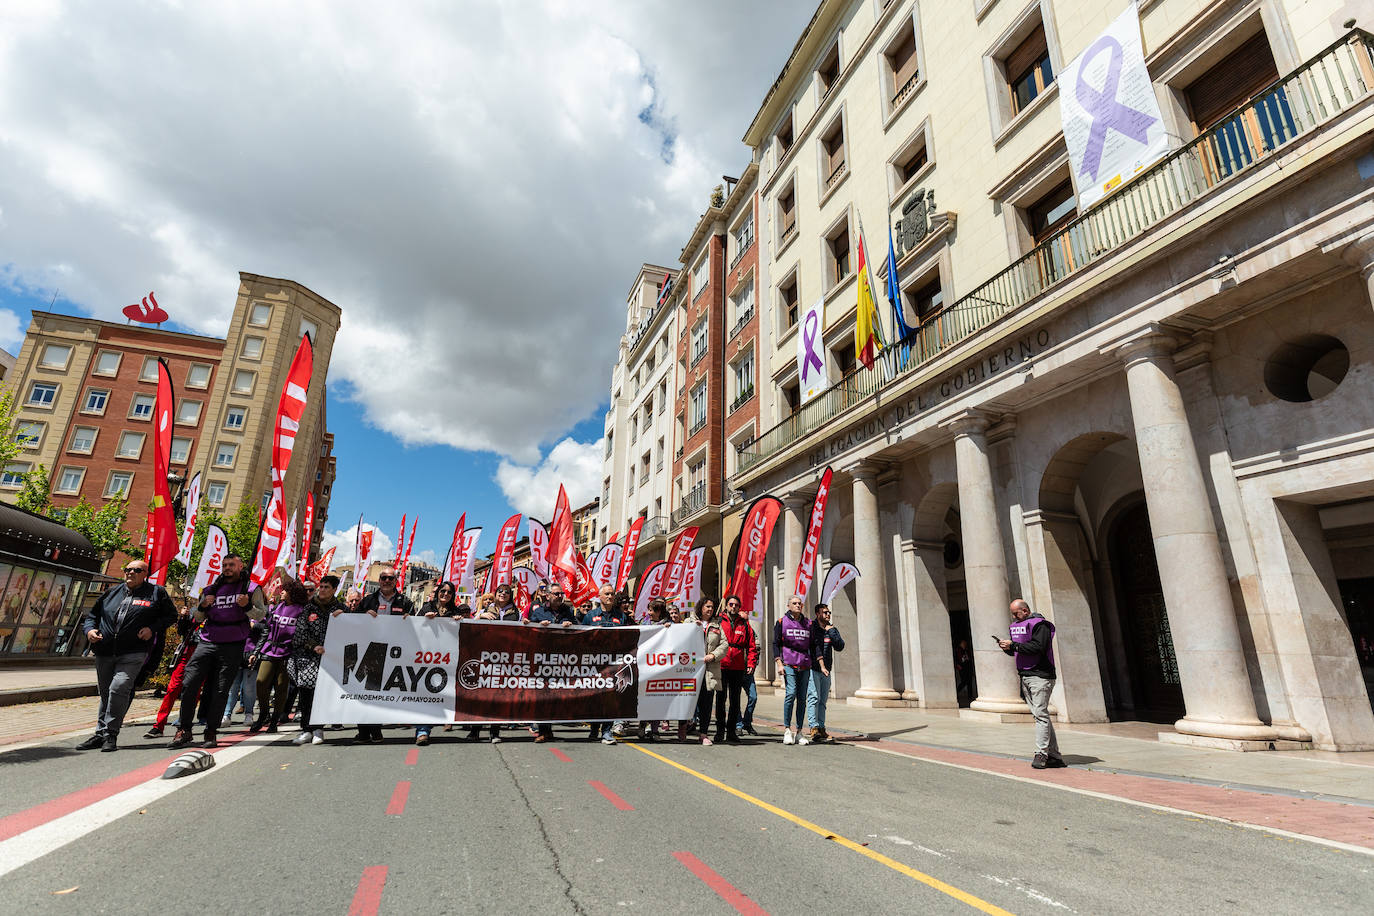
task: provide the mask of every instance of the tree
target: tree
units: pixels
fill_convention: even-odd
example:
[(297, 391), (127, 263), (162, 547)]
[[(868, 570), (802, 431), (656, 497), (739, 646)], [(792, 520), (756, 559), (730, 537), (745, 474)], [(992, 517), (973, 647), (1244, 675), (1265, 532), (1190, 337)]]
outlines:
[(257, 544), (260, 525), (257, 507), (250, 500), (245, 500), (240, 505), (237, 511), (229, 520), (225, 532), (227, 536), (229, 551), (242, 557), (246, 565), (252, 566), (253, 553)]
[(122, 551), (132, 556), (142, 557), (142, 548), (132, 546), (132, 534), (123, 528), (127, 513), (127, 501), (123, 499), (109, 499), (98, 511), (82, 497), (76, 505), (66, 512), (65, 526), (86, 536), (97, 550), (109, 554)]
[(49, 496), (50, 485), (48, 472), (45, 466), (41, 464), (23, 476), (23, 484), (15, 500), (15, 505), (19, 508), (38, 515), (51, 515), (52, 508)]
[(10, 464), (20, 455), (21, 447), (16, 440), (17, 424), (16, 411), (18, 404), (14, 391), (7, 387), (0, 390), (0, 470)]

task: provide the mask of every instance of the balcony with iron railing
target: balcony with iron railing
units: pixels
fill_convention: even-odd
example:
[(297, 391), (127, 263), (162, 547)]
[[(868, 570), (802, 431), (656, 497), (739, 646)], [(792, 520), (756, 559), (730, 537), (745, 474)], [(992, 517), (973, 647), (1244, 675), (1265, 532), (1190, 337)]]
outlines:
[(640, 540), (641, 545), (655, 538), (666, 536), (669, 530), (669, 518), (664, 516), (651, 516), (646, 518), (645, 522), (641, 529)]
[(968, 294), (931, 315), (903, 339), (883, 349), (872, 371), (859, 367), (762, 434), (739, 455), (739, 473), (744, 473), (860, 404), (870, 404), (873, 394), (905, 383), (917, 370), (1001, 319), (1037, 299), (1067, 279), (1121, 251), (1164, 220), (1185, 209), (1213, 191), (1267, 162), (1280, 149), (1374, 94), (1374, 35), (1355, 29), (1327, 49), (1238, 108), (1234, 113), (1145, 171)]
[(752, 399), (755, 393), (755, 386), (751, 383), (746, 389), (742, 390), (732, 403), (730, 407), (730, 413), (733, 413)]
[(750, 305), (739, 317), (729, 333), (727, 338), (727, 342), (734, 339), (747, 324), (753, 316), (754, 312), (754, 308)]
[(707, 420), (705, 413), (703, 411), (703, 415), (695, 422), (691, 426), (688, 431), (688, 437), (690, 438), (705, 427)]
[(650, 475), (649, 467), (645, 466), (642, 471), (639, 478), (639, 486), (642, 487), (647, 485)]
[(672, 524), (675, 529), (707, 506), (707, 488), (704, 481), (694, 486), (683, 497), (678, 508), (672, 514)]
[(779, 238), (778, 250), (780, 250), (787, 245), (797, 232), (795, 220), (783, 226)]
[(732, 271), (749, 251), (753, 246), (754, 238), (752, 231), (745, 239), (736, 239), (736, 252), (729, 265), (728, 270)]
[(834, 187), (846, 173), (848, 167), (847, 160), (839, 163), (829, 175), (826, 180), (826, 186), (827, 190)]
[(694, 367), (707, 355), (709, 348), (705, 340), (703, 340), (700, 345), (694, 346), (690, 366)]

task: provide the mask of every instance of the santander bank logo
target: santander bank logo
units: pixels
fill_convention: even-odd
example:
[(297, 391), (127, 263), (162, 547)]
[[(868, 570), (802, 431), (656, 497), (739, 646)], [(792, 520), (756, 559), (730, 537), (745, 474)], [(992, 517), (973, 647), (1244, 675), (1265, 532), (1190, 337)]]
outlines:
[(125, 307), (121, 312), (131, 321), (148, 324), (159, 324), (168, 320), (169, 316), (157, 303), (154, 293), (150, 291), (148, 295), (143, 298), (141, 303), (135, 303)]

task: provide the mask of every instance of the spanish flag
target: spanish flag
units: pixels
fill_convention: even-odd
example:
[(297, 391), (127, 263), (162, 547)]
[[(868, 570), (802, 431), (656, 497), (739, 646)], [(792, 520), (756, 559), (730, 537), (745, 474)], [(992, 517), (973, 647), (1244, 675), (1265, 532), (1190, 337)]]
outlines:
[(874, 297), (872, 279), (867, 257), (861, 219), (857, 250), (858, 292), (855, 340), (856, 359), (867, 369), (872, 369), (877, 355), (883, 348), (881, 324)]

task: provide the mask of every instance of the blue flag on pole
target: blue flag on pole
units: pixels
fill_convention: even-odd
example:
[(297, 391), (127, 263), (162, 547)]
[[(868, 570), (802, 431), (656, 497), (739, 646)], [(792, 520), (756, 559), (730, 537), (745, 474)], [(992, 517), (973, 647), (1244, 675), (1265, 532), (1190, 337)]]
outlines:
[(912, 331), (905, 321), (902, 308), (900, 287), (896, 261), (895, 249), (891, 225), (888, 225), (889, 246), (887, 272), (886, 292), (893, 314), (893, 328), (894, 336), (899, 343), (901, 355), (901, 366), (906, 366), (909, 357)]

